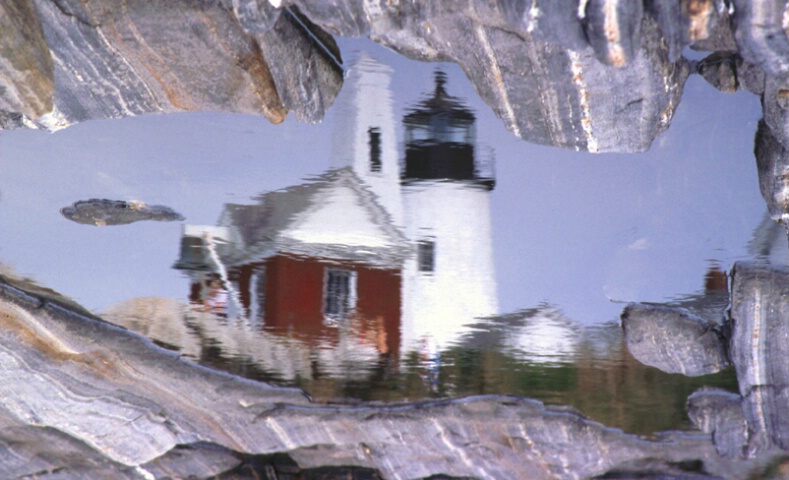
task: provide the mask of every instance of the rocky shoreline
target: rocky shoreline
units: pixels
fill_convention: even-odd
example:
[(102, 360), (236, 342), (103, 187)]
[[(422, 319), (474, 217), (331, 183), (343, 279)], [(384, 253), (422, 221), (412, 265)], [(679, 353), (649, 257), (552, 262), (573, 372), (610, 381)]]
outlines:
[(688, 400), (689, 416), (699, 429), (713, 435), (713, 441), (721, 455), (750, 458), (772, 449), (789, 451), (789, 420), (785, 412), (789, 411), (789, 324), (789, 268), (741, 261), (732, 268), (730, 306), (728, 312), (721, 312), (722, 323), (699, 318), (681, 307), (639, 304), (629, 305), (621, 316), (628, 350), (639, 360), (667, 372), (697, 375), (716, 372), (731, 365), (736, 370), (740, 396), (719, 390), (703, 389), (692, 394)]
[[(621, 317), (630, 352), (645, 363), (670, 372), (697, 375), (734, 366), (741, 391), (700, 390), (688, 398), (688, 413), (699, 432), (660, 432), (648, 440), (596, 423), (576, 412), (517, 397), (493, 396), (391, 405), (316, 405), (301, 390), (273, 387), (198, 366), (136, 334), (94, 316), (59, 295), (27, 282), (0, 276), (0, 474), (4, 478), (310, 478), (327, 472), (352, 478), (650, 478), (780, 478), (789, 463), (789, 272), (787, 268), (742, 262), (731, 269), (730, 309), (711, 320), (671, 305), (629, 305)], [(589, 152), (640, 152), (669, 127), (688, 75), (699, 74), (723, 92), (745, 89), (761, 97), (763, 109), (754, 147), (760, 190), (773, 220), (789, 227), (789, 3), (785, 0), (754, 2), (739, 0), (618, 2), (605, 0), (489, 3), (476, 0), (432, 3), (286, 0), (154, 1), (0, 0), (0, 128), (36, 128), (54, 131), (82, 121), (178, 111), (223, 111), (261, 115), (278, 124), (290, 113), (306, 122), (320, 122), (342, 86), (344, 69), (335, 36), (365, 36), (414, 60), (458, 62), (480, 95), (513, 134), (530, 142)], [(710, 53), (703, 61), (691, 61), (682, 56), (688, 48)]]
[(737, 371), (742, 395), (702, 390), (689, 398), (689, 414), (700, 432), (659, 432), (650, 441), (594, 422), (574, 411), (524, 398), (492, 395), (451, 400), (399, 404), (313, 405), (303, 392), (245, 380), (188, 362), (137, 334), (90, 315), (57, 295), (22, 281), (0, 281), (0, 426), (0, 471), (5, 479), (35, 475), (45, 478), (103, 477), (122, 478), (242, 478), (250, 472), (265, 476), (283, 461), (301, 473), (323, 468), (380, 478), (426, 478), (436, 475), (467, 478), (621, 478), (621, 474), (681, 475), (685, 478), (745, 478), (784, 463), (788, 452), (785, 410), (789, 404), (786, 362), (769, 360), (786, 358), (789, 299), (787, 270), (740, 263), (733, 270), (731, 357)]
[[(215, 110), (260, 114), (278, 123), (290, 112), (303, 121), (319, 122), (343, 83), (342, 56), (332, 36), (365, 36), (410, 58), (425, 61), (454, 61), (461, 65), (482, 98), (514, 134), (530, 142), (588, 151), (644, 151), (670, 124), (688, 74), (699, 73), (723, 92), (744, 88), (764, 97), (765, 123), (784, 148), (788, 147), (787, 106), (789, 63), (785, 1), (756, 2), (727, 0), (623, 2), (590, 1), (532, 2), (518, 1), (499, 4), (473, 0), (419, 4), (337, 1), (284, 0), (278, 9), (264, 0), (237, 0), (188, 2), (7, 0), (0, 7), (6, 14), (1, 49), (0, 82), (6, 93), (0, 100), (0, 126), (57, 129), (83, 120), (186, 110)], [(682, 56), (686, 48), (712, 53), (704, 62), (690, 62)]]

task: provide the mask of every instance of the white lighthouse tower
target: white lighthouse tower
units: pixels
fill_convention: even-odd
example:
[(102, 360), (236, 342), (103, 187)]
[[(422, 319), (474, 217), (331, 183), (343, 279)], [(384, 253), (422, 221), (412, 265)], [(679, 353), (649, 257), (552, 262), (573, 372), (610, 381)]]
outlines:
[(489, 196), (495, 184), (492, 158), (480, 159), (476, 146), (475, 118), (470, 109), (457, 99), (447, 94), (445, 74), (438, 72), (435, 78), (435, 89), (431, 97), (421, 102), (404, 117), (405, 137), (405, 156), (401, 173), (401, 187), (406, 235), (412, 243), (416, 254), (407, 260), (403, 272), (403, 286), (402, 351), (440, 352), (464, 334), (476, 319), (497, 314), (498, 310), (493, 254)]
[(337, 169), (351, 166), (354, 172), (377, 198), (378, 202), (391, 217), (387, 220), (396, 227), (402, 227), (403, 223), (400, 193), (400, 174), (397, 156), (397, 146), (390, 85), (392, 69), (362, 51), (349, 72), (337, 103), (337, 122), (333, 139), (332, 168)]

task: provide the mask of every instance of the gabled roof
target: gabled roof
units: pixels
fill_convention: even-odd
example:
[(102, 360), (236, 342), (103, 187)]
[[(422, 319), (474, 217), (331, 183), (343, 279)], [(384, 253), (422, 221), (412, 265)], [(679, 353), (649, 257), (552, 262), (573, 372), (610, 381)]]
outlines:
[(257, 198), (258, 203), (251, 205), (227, 204), (220, 220), (220, 225), (234, 229), (242, 243), (226, 260), (228, 264), (243, 264), (261, 260), (276, 253), (344, 260), (351, 260), (389, 268), (398, 268), (409, 253), (406, 237), (392, 222), (388, 212), (381, 206), (376, 197), (350, 167), (330, 170), (307, 183), (264, 194)]

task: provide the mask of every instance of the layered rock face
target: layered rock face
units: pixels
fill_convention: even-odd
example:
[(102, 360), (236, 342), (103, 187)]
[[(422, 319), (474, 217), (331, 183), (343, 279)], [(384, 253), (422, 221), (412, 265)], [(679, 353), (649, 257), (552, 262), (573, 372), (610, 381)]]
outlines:
[(366, 475), (351, 478), (427, 478), (437, 474), (463, 478), (584, 478), (635, 470), (666, 474), (683, 465), (694, 465), (685, 478), (744, 478), (760, 465), (761, 460), (721, 456), (707, 436), (674, 432), (649, 441), (603, 426), (567, 409), (546, 407), (537, 401), (515, 397), (491, 396), (401, 405), (313, 406), (301, 391), (247, 381), (191, 364), (136, 334), (98, 319), (53, 293), (23, 282), (1, 279), (0, 290), (0, 464), (2, 478), (213, 478), (288, 478), (276, 475), (283, 465), (273, 454), (280, 453), (299, 469), (334, 468)]
[[(774, 220), (789, 222), (787, 188), (789, 136), (789, 5), (786, 1), (702, 0), (629, 2), (609, 0), (415, 2), (286, 0), (277, 8), (262, 0), (0, 0), (0, 127), (61, 128), (83, 120), (189, 110), (214, 110), (258, 114), (280, 123), (290, 111), (302, 121), (319, 122), (342, 84), (342, 59), (331, 35), (366, 36), (415, 60), (459, 62), (481, 96), (514, 134), (528, 141), (586, 151), (643, 151), (669, 126), (687, 76), (695, 71), (725, 92), (743, 88), (762, 96), (765, 113), (755, 140), (761, 190)], [(682, 478), (748, 478), (768, 459), (787, 454), (787, 318), (787, 271), (741, 263), (733, 270), (731, 334), (683, 311), (634, 305), (623, 318), (638, 357), (658, 367), (688, 374), (707, 373), (723, 366), (726, 352), (737, 370), (740, 392), (700, 391), (689, 399), (689, 414), (705, 435), (671, 434), (649, 441), (612, 430), (569, 411), (518, 398), (484, 397), (424, 404), (325, 407), (314, 405), (299, 391), (250, 382), (195, 366), (120, 327), (112, 326), (42, 288), (2, 280), (0, 290), (0, 477), (143, 478), (234, 476), (247, 471), (270, 478), (283, 463), (266, 456), (285, 452), (300, 468), (352, 466), (383, 478), (423, 478), (438, 474), (477, 478), (614, 478), (671, 475)], [(681, 56), (686, 46), (716, 53), (700, 63), (690, 63)], [(658, 331), (668, 320), (684, 337)], [(684, 343), (679, 350), (669, 343), (679, 337)]]
[(362, 10), (353, 2), (334, 2), (330, 9), (324, 2), (301, 1), (292, 3), (329, 32), (339, 35), (365, 35), (411, 58), (422, 60), (454, 61), (461, 65), (481, 97), (514, 134), (530, 142), (588, 151), (645, 151), (656, 136), (668, 127), (689, 71), (686, 60), (669, 52), (658, 19), (633, 2), (632, 8), (623, 2), (613, 8), (605, 2), (588, 2), (582, 12), (577, 2), (439, 2), (424, 4), (366, 4)]
[(774, 133), (764, 120), (761, 120), (758, 127), (755, 140), (755, 152), (758, 176), (759, 188), (767, 206), (768, 211), (772, 219), (784, 225), (789, 233), (789, 150)]
[(622, 314), (622, 321), (628, 349), (641, 361), (665, 371), (695, 375), (714, 372), (731, 364), (736, 372), (740, 391), (739, 395), (718, 390), (700, 390), (688, 398), (688, 414), (699, 429), (712, 435), (713, 442), (721, 456), (751, 458), (773, 451), (789, 452), (789, 361), (789, 268), (758, 263), (738, 262), (732, 270), (730, 310), (725, 325), (718, 325), (698, 318), (681, 308), (656, 305), (629, 305)]
[(0, 43), (0, 105), (0, 127), (17, 124), (24, 118), (39, 118), (52, 110), (52, 101), (54, 94), (53, 67), (51, 56), (33, 4), (28, 0), (16, 0), (0, 3), (0, 29), (3, 33)]
[(146, 113), (200, 110), (216, 110), (264, 115), (277, 124), (291, 111), (302, 120), (318, 122), (342, 85), (342, 71), (338, 64), (339, 54), (333, 41), (295, 14), (281, 16), (273, 13), (267, 24), (259, 13), (252, 21), (248, 14), (239, 19), (230, 6), (211, 1), (114, 1), (100, 2), (13, 0), (0, 6), (8, 12), (8, 25), (0, 42), (0, 85), (15, 95), (5, 100), (0, 94), (0, 126), (6, 128), (25, 125), (55, 130), (83, 120), (122, 117)]
[[(3, 128), (25, 125), (56, 129), (81, 120), (184, 110), (217, 110), (261, 114), (278, 123), (290, 111), (303, 121), (320, 121), (342, 83), (341, 57), (331, 36), (366, 36), (415, 60), (454, 61), (462, 66), (478, 92), (514, 134), (530, 142), (588, 151), (643, 151), (669, 126), (691, 66), (681, 55), (685, 47), (728, 53), (741, 68), (722, 68), (730, 64), (708, 60), (699, 71), (725, 91), (743, 87), (765, 96), (765, 122), (786, 147), (786, 101), (789, 46), (786, 2), (673, 1), (628, 2), (612, 0), (521, 1), (494, 3), (475, 0), (423, 3), (287, 0), (277, 8), (262, 0), (149, 2), (135, 1), (7, 0), (2, 7), (12, 13), (0, 45), (6, 62), (0, 65), (0, 85), (13, 94), (0, 102)], [(25, 48), (13, 48), (24, 38)]]
[(744, 400), (743, 410), (750, 427), (749, 447), (752, 452), (776, 446), (784, 450), (789, 450), (789, 396), (789, 316), (789, 269), (751, 264), (737, 264), (732, 273), (732, 299), (731, 308), (732, 330), (730, 345), (730, 358), (736, 370), (741, 394)]

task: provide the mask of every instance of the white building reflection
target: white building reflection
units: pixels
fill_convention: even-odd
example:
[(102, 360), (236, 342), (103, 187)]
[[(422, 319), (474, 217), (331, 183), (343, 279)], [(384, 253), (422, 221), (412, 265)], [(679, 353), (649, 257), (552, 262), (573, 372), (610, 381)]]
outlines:
[(406, 136), (404, 164), (398, 162), (394, 115), (389, 88), (391, 70), (368, 56), (361, 57), (345, 82), (350, 94), (339, 101), (339, 122), (332, 154), (332, 168), (306, 183), (261, 195), (253, 205), (226, 205), (217, 226), (185, 226), (181, 254), (175, 267), (187, 272), (192, 282), (190, 299), (195, 309), (230, 317), (242, 317), (249, 326), (269, 332), (298, 336), (307, 343), (341, 345), (351, 331), (369, 338), (376, 337), (377, 353), (398, 356), (416, 350), (440, 351), (457, 341), (476, 318), (498, 314), (488, 194), (494, 187), (492, 155), (482, 159), (476, 152), (475, 115), (458, 100), (447, 94), (444, 74), (437, 73), (435, 91), (404, 117)]
[(404, 229), (416, 252), (404, 265), (403, 282), (403, 345), (406, 350), (420, 349), (435, 353), (456, 342), (467, 329), (473, 319), (498, 313), (492, 241), (489, 195), (494, 186), (493, 160), (479, 155), (476, 144), (475, 117), (461, 102), (447, 94), (444, 75), (438, 73), (434, 94), (421, 102), (404, 118), (405, 134), (405, 152), (401, 178), (401, 194), (405, 218)]
[[(337, 105), (338, 117), (331, 156), (331, 168), (302, 184), (262, 194), (249, 204), (226, 204), (216, 225), (184, 225), (176, 268), (185, 272), (190, 282), (189, 305), (179, 307), (162, 299), (126, 302), (105, 312), (105, 317), (179, 349), (186, 357), (202, 358), (207, 347), (221, 350), (223, 356), (257, 364), (277, 378), (288, 380), (328, 375), (348, 379), (362, 379), (373, 365), (401, 366), (401, 359), (417, 357), (437, 369), (447, 348), (469, 344), (480, 324), (498, 315), (489, 196), (495, 185), (493, 154), (481, 155), (476, 144), (475, 115), (462, 102), (448, 94), (444, 74), (436, 73), (435, 88), (403, 117), (405, 139), (402, 158), (398, 155), (396, 125), (389, 85), (391, 70), (363, 53), (349, 75)], [(509, 349), (520, 352), (536, 341), (548, 339), (534, 327), (544, 316), (554, 328), (557, 315), (546, 315), (512, 327)], [(565, 328), (548, 344), (538, 346), (534, 362), (560, 341), (562, 358), (569, 358), (575, 337)]]
[(502, 342), (506, 350), (515, 358), (523, 362), (539, 364), (568, 364), (576, 361), (581, 343), (583, 339), (583, 328), (577, 323), (564, 316), (558, 308), (547, 306), (543, 306), (532, 311), (520, 312), (504, 316), (496, 321), (500, 322), (505, 319), (513, 322)]

